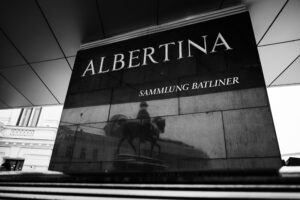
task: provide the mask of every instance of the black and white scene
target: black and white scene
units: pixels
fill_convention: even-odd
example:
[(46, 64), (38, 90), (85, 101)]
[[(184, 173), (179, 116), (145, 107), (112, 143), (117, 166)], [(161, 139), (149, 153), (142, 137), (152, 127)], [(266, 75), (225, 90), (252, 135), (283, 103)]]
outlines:
[(300, 0), (294, 0), (25, 0), (2, 0), (0, 7), (0, 199), (86, 200), (113, 199), (253, 199), (300, 199), (300, 24)]
[(154, 172), (159, 171), (172, 172), (223, 169), (275, 169), (280, 166), (281, 160), (261, 66), (255, 44), (248, 13), (242, 13), (219, 19), (172, 28), (168, 30), (79, 51), (77, 55), (65, 103), (50, 165), (51, 169), (70, 173), (111, 172)]

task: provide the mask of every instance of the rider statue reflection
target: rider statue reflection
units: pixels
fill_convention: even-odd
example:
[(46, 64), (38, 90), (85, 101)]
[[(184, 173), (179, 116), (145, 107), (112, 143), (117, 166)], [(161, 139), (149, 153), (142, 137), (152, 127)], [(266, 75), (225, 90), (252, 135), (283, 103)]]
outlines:
[(154, 147), (157, 147), (159, 155), (161, 151), (161, 147), (158, 143), (159, 137), (160, 134), (164, 133), (165, 125), (165, 119), (164, 119), (160, 117), (154, 117), (152, 120), (147, 110), (148, 106), (149, 105), (145, 102), (141, 102), (139, 111), (137, 115), (137, 119), (131, 120), (133, 119), (123, 119), (120, 124), (121, 124), (121, 137), (118, 144), (117, 149), (117, 154), (119, 154), (121, 150), (120, 150), (122, 145), (124, 141), (127, 141), (134, 151), (137, 154), (137, 150), (133, 142), (136, 138), (137, 139), (139, 140), (139, 144), (149, 142), (150, 144), (150, 156), (152, 156), (152, 154)]
[(148, 105), (145, 101), (144, 101), (140, 103), (140, 109), (137, 115), (137, 119), (140, 120), (141, 126), (141, 132), (142, 132), (141, 134), (145, 133), (149, 131), (151, 127), (151, 120), (149, 112), (147, 111)]

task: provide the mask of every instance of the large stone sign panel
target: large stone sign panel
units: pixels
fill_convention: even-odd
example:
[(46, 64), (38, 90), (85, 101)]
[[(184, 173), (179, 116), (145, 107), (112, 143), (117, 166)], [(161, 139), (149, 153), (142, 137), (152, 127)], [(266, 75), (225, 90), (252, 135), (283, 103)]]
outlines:
[(51, 160), (50, 169), (70, 173), (104, 173), (127, 172), (184, 172), (208, 170), (218, 170), (277, 169), (280, 165), (280, 155), (264, 79), (250, 20), (248, 12), (244, 12), (202, 22), (184, 23), (172, 28), (163, 25), (156, 31), (147, 31), (125, 39), (109, 39), (94, 47), (78, 51)]

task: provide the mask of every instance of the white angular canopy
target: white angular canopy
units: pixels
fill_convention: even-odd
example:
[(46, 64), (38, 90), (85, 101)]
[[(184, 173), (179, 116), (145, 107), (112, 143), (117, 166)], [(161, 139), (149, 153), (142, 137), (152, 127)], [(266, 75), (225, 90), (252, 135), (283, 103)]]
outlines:
[(91, 41), (106, 38), (133, 30), (164, 23), (188, 17), (198, 14), (216, 10), (244, 3), (249, 10), (267, 86), (271, 87), (281, 85), (300, 84), (300, 28), (299, 24), (300, 14), (300, 1), (296, 0), (248, 0), (244, 1), (234, 0), (215, 0), (203, 1), (141, 0), (125, 1), (111, 0), (107, 1), (93, 0), (39, 0), (35, 1), (4, 0), (0, 8), (0, 109), (30, 106), (63, 104), (72, 70), (76, 53), (81, 44)]

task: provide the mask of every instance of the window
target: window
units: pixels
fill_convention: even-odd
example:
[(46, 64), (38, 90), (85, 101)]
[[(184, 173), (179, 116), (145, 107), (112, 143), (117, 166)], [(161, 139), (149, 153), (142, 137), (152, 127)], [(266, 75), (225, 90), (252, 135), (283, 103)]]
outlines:
[(68, 145), (66, 149), (65, 157), (71, 158), (73, 153), (73, 145)]
[(23, 167), (24, 161), (24, 159), (5, 159), (5, 160), (4, 164), (1, 165), (5, 167), (7, 171), (21, 171)]
[(32, 110), (32, 108), (23, 108), (21, 111), (19, 118), (17, 122), (17, 126), (27, 126)]
[(94, 148), (96, 149), (93, 149), (93, 156), (92, 154), (93, 160), (97, 160), (98, 156), (98, 149)]
[(80, 155), (80, 159), (85, 159), (86, 157), (86, 149), (85, 148), (81, 148)]
[(42, 108), (40, 107), (36, 107), (32, 108), (22, 108), (21, 112), (17, 122), (17, 126), (23, 126), (36, 127), (38, 123), (39, 118), (41, 113)]
[(37, 107), (33, 109), (33, 114), (32, 112), (31, 118), (29, 122), (29, 126), (34, 127), (36, 127), (38, 123), (39, 118), (41, 113), (41, 109), (43, 109), (41, 107)]

